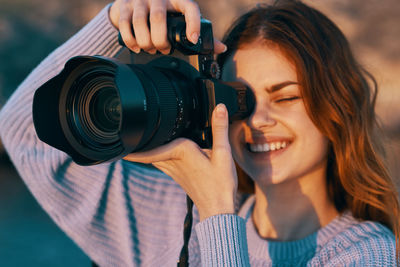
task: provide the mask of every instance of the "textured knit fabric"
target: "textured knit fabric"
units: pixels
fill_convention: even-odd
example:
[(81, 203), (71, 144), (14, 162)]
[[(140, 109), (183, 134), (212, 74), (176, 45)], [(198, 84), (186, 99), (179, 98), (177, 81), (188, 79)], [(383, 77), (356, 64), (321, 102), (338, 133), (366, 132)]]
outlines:
[[(117, 41), (117, 32), (108, 19), (107, 6), (86, 26), (62, 46), (49, 55), (23, 82), (0, 112), (0, 135), (7, 151), (21, 176), (42, 207), (65, 233), (92, 259), (101, 266), (175, 266), (183, 243), (183, 222), (186, 212), (186, 194), (171, 178), (149, 165), (137, 164), (121, 160), (116, 162), (87, 167), (77, 165), (67, 155), (41, 142), (35, 133), (32, 117), (32, 100), (35, 89), (60, 72), (68, 59), (77, 55), (100, 55), (114, 57), (122, 48)], [(304, 239), (290, 242), (274, 242), (261, 239), (254, 228), (250, 215), (255, 198), (249, 197), (244, 204), (238, 206), (239, 215), (226, 214), (211, 217), (199, 223), (198, 210), (194, 209), (194, 226), (189, 246), (190, 266), (264, 266), (394, 266), (395, 244), (393, 234), (382, 225), (374, 222), (357, 222), (349, 213), (335, 219), (330, 224)]]

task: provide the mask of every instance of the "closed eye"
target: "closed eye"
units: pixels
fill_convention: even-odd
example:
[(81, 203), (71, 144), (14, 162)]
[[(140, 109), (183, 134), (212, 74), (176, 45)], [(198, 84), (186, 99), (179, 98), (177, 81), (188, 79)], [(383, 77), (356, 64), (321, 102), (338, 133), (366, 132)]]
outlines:
[(291, 97), (287, 97), (281, 98), (276, 100), (277, 103), (284, 102), (290, 102), (301, 98), (298, 96), (293, 96)]

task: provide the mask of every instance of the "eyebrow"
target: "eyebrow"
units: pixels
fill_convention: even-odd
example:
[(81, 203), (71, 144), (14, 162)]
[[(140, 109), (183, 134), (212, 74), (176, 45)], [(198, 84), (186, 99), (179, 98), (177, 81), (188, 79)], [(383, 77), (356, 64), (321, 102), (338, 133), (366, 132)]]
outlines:
[(277, 91), (287, 86), (295, 84), (299, 84), (298, 82), (290, 81), (285, 81), (274, 85), (269, 88), (266, 88), (266, 91), (270, 93), (276, 92)]

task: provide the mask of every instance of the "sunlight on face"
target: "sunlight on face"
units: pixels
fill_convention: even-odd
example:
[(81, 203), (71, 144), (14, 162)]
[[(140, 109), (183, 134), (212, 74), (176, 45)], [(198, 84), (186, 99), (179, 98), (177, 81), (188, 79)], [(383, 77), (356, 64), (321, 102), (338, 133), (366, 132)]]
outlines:
[(277, 46), (253, 43), (240, 48), (229, 58), (224, 66), (222, 79), (229, 81), (241, 81), (248, 85), (254, 92), (256, 99), (256, 106), (254, 112), (247, 120), (234, 122), (230, 127), (229, 136), (234, 158), (241, 168), (260, 186), (266, 186), (281, 183), (293, 179), (325, 175), (328, 142), (312, 122), (306, 112), (302, 98), (296, 72), (295, 67), (284, 55)]

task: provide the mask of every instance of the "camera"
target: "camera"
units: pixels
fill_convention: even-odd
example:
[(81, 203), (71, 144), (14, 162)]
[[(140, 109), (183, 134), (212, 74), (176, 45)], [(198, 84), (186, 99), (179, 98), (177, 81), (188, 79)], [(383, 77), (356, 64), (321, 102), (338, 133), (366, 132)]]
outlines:
[(189, 138), (204, 148), (212, 145), (211, 124), (211, 114), (216, 104), (223, 103), (227, 106), (230, 121), (244, 119), (252, 113), (255, 103), (254, 96), (249, 88), (239, 82), (223, 82), (218, 79), (219, 68), (214, 60), (213, 34), (211, 22), (201, 19), (201, 30), (198, 43), (193, 45), (186, 37), (186, 27), (183, 15), (168, 14), (167, 19), (168, 39), (173, 49), (190, 58), (190, 64), (185, 60), (172, 56), (157, 57), (146, 64), (125, 64), (115, 59), (101, 56), (77, 56), (68, 60), (60, 73), (36, 90), (33, 102), (33, 118), (35, 129), (40, 140), (70, 155), (75, 162), (81, 165), (90, 165), (118, 160), (130, 153), (149, 150), (179, 137)]

